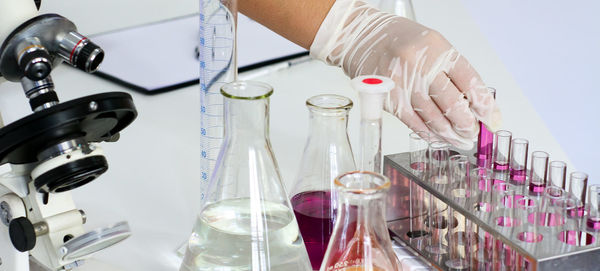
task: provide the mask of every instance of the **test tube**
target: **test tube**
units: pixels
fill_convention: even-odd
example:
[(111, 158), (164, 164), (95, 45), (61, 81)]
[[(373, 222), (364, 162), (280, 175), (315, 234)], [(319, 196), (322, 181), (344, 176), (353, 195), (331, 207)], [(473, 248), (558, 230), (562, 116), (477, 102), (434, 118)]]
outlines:
[[(516, 188), (514, 185), (506, 183), (500, 183), (494, 185), (492, 190), (494, 210), (494, 215), (493, 217), (495, 225), (502, 227), (498, 230), (505, 235), (509, 235), (512, 230), (512, 228), (521, 224), (520, 220), (516, 218), (514, 209), (515, 203)], [(502, 270), (507, 269), (512, 269), (516, 262), (516, 253), (511, 247), (499, 239), (492, 240), (493, 248), (494, 261), (498, 269)]]
[[(529, 196), (525, 196), (515, 201), (516, 209), (516, 217), (522, 221), (521, 226), (515, 230), (515, 238), (520, 241), (525, 243), (522, 247), (528, 247), (535, 246), (535, 243), (541, 242), (544, 238), (543, 234), (541, 234), (538, 227), (539, 221), (535, 219), (539, 210), (539, 206), (534, 198), (530, 198)], [(528, 271), (533, 270), (531, 262), (523, 255), (517, 255), (517, 262), (518, 266), (517, 270), (521, 270)]]
[(522, 223), (520, 228), (516, 230), (517, 239), (523, 242), (530, 243), (536, 243), (542, 241), (543, 235), (539, 233), (538, 226), (540, 221), (535, 219), (539, 210), (538, 204), (535, 199), (528, 196), (524, 196), (515, 202), (516, 208), (516, 216)]
[(572, 172), (570, 175), (568, 190), (569, 194), (577, 200), (580, 205), (577, 210), (577, 217), (584, 217), (584, 211), (586, 202), (587, 191), (588, 175), (583, 172)]
[[(494, 135), (491, 131), (489, 131), (485, 125), (480, 121), (479, 124), (480, 128), (480, 132), (478, 136), (477, 151), (477, 166), (480, 167), (491, 168), (492, 160), (493, 147)], [(496, 95), (496, 91), (494, 88), (488, 87), (488, 91), (493, 95), (494, 99)]]
[(559, 231), (558, 240), (567, 245), (582, 246), (593, 244), (595, 241), (594, 235), (582, 230), (581, 227), (581, 219), (577, 216), (573, 216), (573, 214), (577, 213), (579, 208), (578, 205), (579, 204), (575, 198), (568, 198), (564, 199), (560, 205), (562, 213), (562, 218), (564, 222)]
[(441, 141), (434, 141), (429, 144), (429, 181), (435, 184), (447, 184), (449, 179), (448, 174), (449, 145), (445, 142)]
[(386, 77), (373, 75), (366, 76), (359, 76), (351, 80), (352, 85), (359, 93), (361, 113), (360, 144), (361, 144), (359, 161), (360, 169), (364, 171), (370, 171), (382, 174), (382, 165), (381, 138), (383, 103), (389, 92), (393, 88), (395, 84), (392, 79)]
[(586, 225), (588, 230), (596, 232), (600, 231), (600, 185), (590, 185), (588, 191), (587, 212), (587, 216)]
[[(469, 256), (472, 250), (472, 240), (474, 236), (472, 233), (472, 222), (459, 212), (448, 206), (448, 217), (450, 221), (456, 220), (456, 227), (449, 227), (447, 236), (448, 242), (448, 254), (449, 259), (444, 263), (452, 270), (463, 270), (469, 267)], [(457, 154), (449, 157), (450, 185), (449, 194), (457, 200), (463, 202), (472, 195), (469, 177), (470, 167), (470, 161), (466, 155)]]
[(528, 148), (528, 140), (520, 138), (512, 139), (510, 155), (510, 182), (516, 185), (522, 186), (526, 184), (526, 179)]
[(511, 145), (512, 133), (508, 131), (504, 130), (500, 130), (495, 133), (494, 163), (493, 166), (494, 171), (504, 172), (508, 172), (509, 166)]
[(495, 209), (495, 224), (502, 227), (511, 227), (520, 222), (515, 218), (514, 213), (514, 202), (516, 194), (516, 188), (514, 185), (506, 183), (500, 183), (494, 185), (492, 191), (492, 204)]
[(492, 211), (491, 206), (491, 195), (493, 180), (493, 173), (490, 169), (484, 168), (476, 168), (471, 170), (469, 178), (471, 187), (473, 187), (473, 193), (477, 195), (475, 206), (475, 210), (484, 213), (488, 213)]
[(549, 157), (548, 153), (541, 151), (534, 151), (532, 154), (531, 165), (529, 191), (532, 195), (540, 195), (544, 190), (546, 186), (548, 163)]
[[(542, 196), (541, 203), (540, 211), (537, 216), (529, 217), (529, 221), (535, 223), (539, 223), (539, 225), (546, 228), (551, 234), (551, 236), (555, 236), (560, 230), (560, 226), (564, 224), (563, 213), (563, 208), (562, 204), (564, 200), (568, 198), (566, 192), (562, 188), (551, 186), (545, 189)], [(554, 242), (556, 238), (551, 238), (549, 242)]]
[(425, 171), (428, 160), (427, 159), (428, 143), (430, 136), (428, 132), (422, 131), (417, 131), (409, 134), (410, 165), (411, 169), (416, 171), (421, 172)]
[(547, 183), (553, 186), (564, 188), (566, 188), (566, 178), (567, 166), (565, 162), (561, 161), (551, 161), (549, 167), (549, 171), (548, 175), (549, 180)]
[[(446, 211), (447, 205), (442, 201), (430, 194), (429, 197), (429, 213), (427, 222), (429, 235), (428, 242), (425, 250), (435, 255), (447, 254), (447, 246), (443, 244), (444, 233), (447, 231), (449, 224)], [(429, 163), (427, 180), (436, 185), (447, 185), (449, 180), (448, 171), (449, 147), (448, 143), (441, 141), (434, 141), (429, 144)], [(445, 186), (440, 188), (445, 188)]]
[(444, 264), (452, 270), (466, 270), (469, 266), (469, 257), (472, 251), (472, 245), (474, 235), (472, 234), (472, 225), (471, 221), (461, 214), (450, 207), (448, 209), (448, 216), (450, 223), (456, 222), (456, 227), (449, 226), (447, 235), (448, 245), (448, 259)]
[(469, 198), (472, 194), (471, 186), (469, 178), (470, 168), (470, 162), (467, 156), (458, 154), (450, 156), (449, 161), (450, 188), (449, 191), (451, 196), (458, 199), (465, 198)]
[(425, 248), (426, 251), (434, 255), (440, 255), (448, 253), (447, 246), (443, 243), (445, 234), (453, 222), (453, 219), (449, 221), (447, 217), (447, 212), (444, 212), (447, 207), (448, 206), (439, 200), (434, 196), (430, 194), (429, 214), (428, 216), (427, 223), (429, 235), (427, 239), (427, 245)]

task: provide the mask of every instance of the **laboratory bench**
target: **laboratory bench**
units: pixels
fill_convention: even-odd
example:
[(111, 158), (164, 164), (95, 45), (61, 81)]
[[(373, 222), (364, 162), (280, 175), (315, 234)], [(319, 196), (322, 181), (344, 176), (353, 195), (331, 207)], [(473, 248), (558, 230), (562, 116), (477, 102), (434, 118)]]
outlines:
[[(173, 91), (151, 96), (139, 93), (93, 75), (63, 65), (56, 68), (53, 74), (57, 94), (62, 101), (102, 92), (121, 91), (131, 93), (139, 115), (131, 125), (122, 131), (118, 142), (102, 144), (110, 169), (95, 181), (72, 191), (76, 206), (86, 211), (88, 223), (84, 225), (88, 230), (121, 221), (128, 221), (133, 233), (131, 237), (120, 244), (100, 252), (79, 270), (138, 270), (151, 271), (178, 270), (180, 261), (175, 252), (190, 235), (200, 204), (200, 111), (199, 86), (195, 85)], [(461, 4), (459, 0), (443, 1), (421, 0), (414, 3), (418, 21), (441, 32), (467, 57), (489, 85), (497, 89), (497, 100), (503, 112), (503, 128), (512, 131), (514, 136), (533, 139), (530, 150), (545, 150), (551, 154), (551, 159), (566, 161), (571, 166), (565, 154), (486, 40)], [(311, 96), (328, 93), (347, 96), (356, 102), (350, 114), (348, 131), (352, 145), (357, 150), (360, 109), (356, 92), (352, 90), (349, 78), (338, 68), (313, 60), (252, 79), (266, 82), (274, 87), (270, 102), (270, 140), (286, 186), (290, 188), (295, 179), (307, 134), (308, 114), (304, 101)], [(9, 123), (30, 113), (29, 106), (19, 84), (3, 83), (0, 87), (0, 109), (5, 123)], [(409, 129), (392, 115), (385, 113), (383, 121), (383, 154), (407, 152)], [(111, 22), (90, 22), (84, 17), (94, 18), (99, 15), (78, 14), (72, 9), (53, 10), (80, 24), (81, 31), (102, 32), (122, 26)], [(190, 9), (197, 8), (197, 1), (184, 1), (180, 6), (169, 4), (164, 16), (176, 16), (188, 13)], [(124, 24), (133, 25), (161, 19), (155, 12), (149, 12), (148, 21), (123, 18)], [(159, 1), (149, 1), (148, 7), (142, 7), (142, 11), (155, 7)], [(110, 7), (112, 1), (102, 4)], [(119, 16), (110, 16), (118, 22)]]

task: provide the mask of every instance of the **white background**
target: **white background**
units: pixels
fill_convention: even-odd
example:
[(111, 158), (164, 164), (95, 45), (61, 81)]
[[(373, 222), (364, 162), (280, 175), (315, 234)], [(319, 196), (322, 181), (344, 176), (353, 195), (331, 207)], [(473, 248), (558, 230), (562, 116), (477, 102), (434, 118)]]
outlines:
[[(597, 87), (591, 80), (598, 71), (598, 47), (597, 23), (583, 23), (584, 18), (599, 7), (582, 7), (569, 13), (570, 6), (556, 7), (553, 14), (538, 11), (549, 4), (541, 1), (512, 1), (514, 8), (508, 5), (454, 0), (414, 0), (418, 21), (441, 31), (471, 61), (489, 85), (497, 87), (499, 92), (498, 102), (504, 110), (504, 127), (515, 132), (516, 136), (528, 138), (532, 143), (531, 150), (546, 149), (554, 159), (566, 160), (570, 167), (590, 172), (597, 171), (592, 159), (578, 159), (598, 152), (598, 145), (592, 145), (594, 133), (590, 129), (598, 130)], [(178, 261), (173, 252), (189, 235), (199, 203), (199, 93), (197, 85), (156, 96), (132, 93), (139, 115), (137, 120), (123, 132), (120, 141), (103, 145), (110, 167), (109, 171), (97, 180), (72, 192), (77, 206), (88, 213), (88, 229), (123, 220), (128, 220), (135, 234), (123, 243), (97, 254), (98, 265), (88, 264), (82, 270), (177, 270)], [(356, 101), (356, 94), (351, 91), (348, 79), (337, 69), (315, 61), (256, 79), (273, 84), (275, 92), (271, 99), (271, 140), (285, 181), (289, 187), (295, 176), (306, 135), (307, 115), (304, 99), (320, 93), (334, 93), (348, 96)], [(75, 22), (82, 33), (93, 34), (198, 12), (197, 0), (157, 1), (139, 1), (43, 0), (43, 11), (62, 14)], [(58, 67), (53, 73), (58, 95), (63, 101), (99, 92), (128, 90), (112, 83), (67, 67)], [(0, 108), (7, 123), (31, 113), (19, 84), (0, 84)], [(384, 153), (407, 152), (407, 129), (398, 121), (386, 114), (384, 118)], [(579, 121), (574, 138), (583, 149), (559, 141), (562, 126), (548, 125), (549, 110), (541, 110), (539, 104), (549, 104), (553, 99), (561, 120), (557, 125), (569, 125)], [(359, 104), (351, 112), (349, 132), (353, 146), (357, 144)], [(547, 19), (540, 27), (550, 27), (544, 35), (534, 32), (531, 18)], [(590, 110), (571, 118), (564, 113)], [(564, 42), (558, 34), (553, 34), (559, 28), (563, 30)]]
[[(484, 35), (550, 130), (567, 154), (576, 169), (590, 174), (590, 182), (600, 184), (600, 169), (596, 155), (600, 154), (600, 143), (598, 139), (600, 132), (600, 85), (597, 79), (600, 77), (600, 17), (597, 13), (600, 9), (600, 2), (592, 0), (576, 1), (513, 0), (491, 1), (461, 0)], [(502, 110), (519, 110), (519, 108), (506, 107)], [(500, 96), (503, 89), (498, 89)], [(539, 134), (540, 137), (551, 135)]]

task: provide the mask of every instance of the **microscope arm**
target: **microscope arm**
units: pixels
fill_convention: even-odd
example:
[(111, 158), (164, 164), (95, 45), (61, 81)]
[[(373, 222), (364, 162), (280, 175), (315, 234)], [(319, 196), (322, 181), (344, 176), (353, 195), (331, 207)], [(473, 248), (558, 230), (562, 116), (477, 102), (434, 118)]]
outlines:
[(35, 2), (31, 0), (0, 0), (0, 44), (4, 43), (4, 41), (7, 37), (11, 33), (20, 25), (24, 22), (38, 15), (38, 11)]

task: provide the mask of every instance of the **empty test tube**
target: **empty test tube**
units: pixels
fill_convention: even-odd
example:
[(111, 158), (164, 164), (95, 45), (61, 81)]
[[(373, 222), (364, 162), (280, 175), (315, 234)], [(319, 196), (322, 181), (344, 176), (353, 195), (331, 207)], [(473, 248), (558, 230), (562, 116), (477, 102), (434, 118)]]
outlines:
[(528, 148), (528, 140), (520, 138), (512, 139), (510, 157), (510, 180), (512, 184), (519, 185), (526, 185), (526, 179)]
[(417, 131), (409, 134), (410, 165), (411, 169), (416, 171), (421, 172), (425, 171), (427, 163), (428, 163), (427, 156), (429, 141), (430, 136), (428, 132), (422, 131)]
[(516, 231), (516, 235), (517, 239), (523, 242), (530, 243), (536, 243), (542, 241), (543, 235), (539, 231), (538, 226), (540, 221), (535, 219), (538, 213), (539, 209), (538, 205), (535, 199), (525, 196), (515, 201), (516, 211), (515, 209), (516, 217), (522, 222), (520, 227)]
[(429, 144), (429, 181), (436, 184), (447, 184), (449, 179), (448, 174), (449, 145), (445, 142), (441, 141), (434, 141)]
[[(469, 267), (469, 256), (472, 250), (472, 240), (474, 236), (472, 233), (472, 222), (459, 212), (448, 206), (448, 218), (450, 222), (456, 221), (456, 227), (448, 227), (447, 240), (448, 238), (448, 260), (444, 263), (452, 270), (463, 270)], [(449, 167), (450, 185), (449, 194), (458, 201), (464, 201), (471, 197), (472, 193), (469, 176), (470, 170), (470, 162), (467, 156), (458, 154), (450, 156), (449, 161)]]
[(549, 181), (547, 183), (550, 185), (563, 188), (563, 189), (566, 188), (566, 178), (567, 166), (565, 162), (561, 161), (553, 161), (549, 163), (549, 168), (548, 177)]
[[(551, 186), (545, 189), (542, 196), (541, 203), (540, 211), (537, 216), (533, 217), (529, 217), (529, 221), (537, 224), (546, 228), (554, 237), (560, 230), (560, 226), (564, 224), (563, 213), (563, 208), (562, 203), (568, 198), (566, 192), (562, 188)], [(551, 242), (555, 241), (555, 238), (551, 238), (550, 241)]]
[[(516, 189), (514, 185), (505, 183), (494, 184), (492, 191), (494, 209), (493, 216), (494, 222), (497, 226), (501, 227), (500, 231), (507, 235), (511, 232), (513, 227), (520, 225), (521, 221), (515, 216), (515, 203)], [(498, 238), (493, 241), (493, 255), (496, 268), (500, 270), (512, 269), (516, 263), (516, 253), (511, 247)]]
[(472, 191), (470, 182), (469, 178), (470, 168), (470, 162), (467, 156), (459, 154), (450, 156), (449, 162), (450, 189), (449, 190), (450, 196), (460, 199), (461, 198), (468, 198), (472, 195)]
[(492, 170), (484, 168), (475, 168), (470, 171), (469, 179), (470, 185), (473, 189), (474, 196), (476, 196), (475, 205), (475, 210), (480, 212), (487, 213), (492, 212), (492, 203), (491, 195), (493, 180), (493, 174)]
[(584, 215), (587, 193), (588, 174), (581, 172), (571, 172), (568, 184), (568, 191), (571, 197), (573, 197), (577, 200), (580, 205), (577, 210), (577, 217), (583, 217)]
[[(516, 207), (515, 214), (518, 219), (522, 221), (521, 225), (515, 230), (515, 238), (520, 241), (525, 243), (522, 247), (528, 247), (533, 246), (544, 239), (543, 235), (539, 230), (539, 221), (535, 219), (539, 211), (539, 206), (534, 198), (530, 198), (529, 196), (524, 196), (515, 202)], [(517, 270), (529, 271), (534, 269), (530, 261), (524, 255), (517, 255)]]
[(361, 113), (360, 143), (361, 142), (359, 162), (360, 170), (376, 172), (381, 174), (383, 164), (381, 148), (381, 129), (382, 123), (381, 118), (383, 110), (383, 103), (389, 92), (393, 88), (395, 84), (392, 79), (382, 76), (369, 75), (365, 76), (359, 76), (351, 80), (352, 86), (359, 92)]
[(582, 230), (581, 220), (579, 216), (574, 216), (571, 214), (577, 213), (579, 208), (577, 207), (578, 203), (576, 199), (571, 197), (563, 200), (560, 205), (563, 223), (558, 231), (558, 240), (568, 245), (580, 246), (584, 246), (592, 244), (596, 241), (594, 235)]
[(529, 191), (532, 195), (540, 195), (544, 190), (546, 186), (548, 163), (549, 157), (548, 153), (541, 151), (536, 151), (532, 153), (531, 166), (530, 176)]
[(509, 168), (510, 154), (512, 137), (512, 133), (508, 131), (504, 130), (500, 130), (495, 133), (494, 146), (494, 156), (493, 154), (494, 160), (493, 167), (494, 171), (507, 172)]
[(517, 194), (516, 192), (516, 188), (514, 185), (506, 183), (500, 183), (494, 185), (492, 191), (492, 204), (494, 207), (494, 214), (495, 224), (502, 227), (511, 227), (521, 222), (515, 218), (514, 213), (514, 202)]

